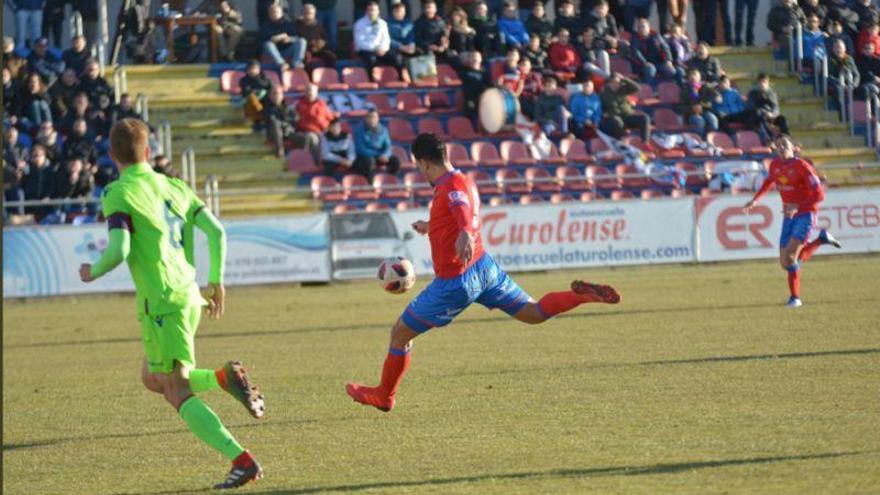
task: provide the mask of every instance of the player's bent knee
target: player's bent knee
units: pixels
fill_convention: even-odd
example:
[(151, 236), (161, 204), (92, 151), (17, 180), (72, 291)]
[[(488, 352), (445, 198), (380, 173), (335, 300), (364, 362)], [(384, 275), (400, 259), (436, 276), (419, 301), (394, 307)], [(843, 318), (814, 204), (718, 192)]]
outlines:
[(419, 335), (419, 334), (407, 326), (402, 320), (398, 320), (391, 330), (391, 347), (398, 349), (403, 349), (408, 350), (411, 346), (412, 340)]
[(539, 324), (545, 322), (548, 318), (540, 309), (537, 303), (532, 302), (528, 303), (514, 315), (514, 318), (522, 322), (529, 324)]

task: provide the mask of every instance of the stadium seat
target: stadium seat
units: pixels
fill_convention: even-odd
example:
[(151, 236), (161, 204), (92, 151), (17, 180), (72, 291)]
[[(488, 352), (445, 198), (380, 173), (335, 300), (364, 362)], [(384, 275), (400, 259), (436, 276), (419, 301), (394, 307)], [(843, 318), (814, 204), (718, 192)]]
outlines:
[(617, 72), (626, 77), (631, 78), (635, 76), (631, 66), (630, 62), (625, 59), (615, 57), (610, 59), (610, 68), (611, 72)]
[(373, 106), (381, 116), (385, 116), (396, 113), (396, 109), (392, 106), (388, 97), (386, 94), (376, 93), (371, 93), (366, 95), (366, 103)]
[(396, 145), (392, 145), (392, 154), (398, 158), (400, 162), (400, 170), (413, 170), (417, 168), (409, 152), (401, 147)]
[(506, 165), (506, 162), (500, 157), (494, 144), (490, 142), (480, 141), (471, 143), (471, 151), (470, 155), (477, 164), (478, 166), (491, 167), (502, 167)]
[(604, 199), (604, 198), (601, 194), (587, 191), (580, 194), (579, 199), (582, 202), (589, 202)]
[[(425, 106), (433, 113), (447, 114), (459, 111), (460, 109), (454, 107), (447, 93), (442, 91), (435, 91), (425, 94)], [(461, 101), (460, 97), (457, 101)]]
[(537, 164), (537, 160), (531, 156), (531, 153), (526, 144), (520, 141), (505, 140), (500, 143), (499, 149), (501, 158), (510, 164), (521, 166), (532, 166)]
[(511, 199), (504, 197), (497, 196), (490, 198), (489, 203), (488, 201), (489, 206), (500, 206), (513, 203)]
[(549, 156), (545, 157), (539, 159), (539, 161), (546, 165), (565, 165), (568, 161), (560, 152), (556, 144), (551, 141), (549, 151), (550, 151)]
[(853, 118), (857, 124), (865, 124), (867, 121), (867, 103), (863, 100), (853, 100), (852, 110)]
[(705, 198), (706, 197), (712, 197), (720, 194), (720, 192), (712, 191), (709, 187), (705, 187), (700, 190), (700, 196)]
[(754, 154), (768, 154), (772, 153), (771, 148), (763, 144), (760, 137), (755, 131), (743, 130), (735, 133), (736, 146), (747, 153)]
[(396, 109), (401, 112), (404, 112), (411, 115), (423, 115), (428, 113), (429, 111), (424, 105), (422, 100), (418, 94), (405, 92), (401, 92), (396, 95)]
[(653, 189), (646, 189), (642, 190), (640, 195), (641, 199), (646, 200), (665, 197), (662, 191)]
[(527, 205), (537, 203), (543, 203), (544, 199), (540, 196), (536, 195), (525, 195), (520, 197), (519, 203), (523, 205)]
[(417, 88), (437, 88), (440, 84), (437, 76), (424, 76), (414, 81), (407, 68), (403, 68), (400, 73), (401, 79), (410, 85), (410, 87)]
[(730, 190), (731, 195), (750, 194), (754, 192), (752, 189), (748, 188), (733, 186), (732, 186)]
[(353, 67), (346, 67), (342, 69), (342, 76), (343, 82), (353, 89), (370, 90), (378, 89), (378, 83), (370, 81), (370, 80), (364, 68), (352, 66)]
[(454, 68), (447, 64), (438, 64), (437, 69), (440, 85), (448, 87), (461, 86), (462, 82)]
[(402, 80), (396, 68), (389, 66), (377, 66), (372, 69), (373, 80), (377, 82), (382, 88), (395, 89), (404, 89), (408, 87), (408, 84)]
[(560, 152), (565, 156), (569, 163), (579, 163), (588, 164), (595, 163), (595, 158), (588, 153), (585, 143), (581, 140), (577, 138), (566, 138), (560, 141)]
[(221, 74), (220, 81), (220, 88), (222, 92), (228, 93), (234, 95), (241, 95), (240, 86), (240, 81), (245, 75), (244, 71), (226, 70)]
[(495, 175), (496, 181), (506, 195), (511, 195), (528, 194), (531, 192), (529, 186), (521, 175), (516, 170), (507, 168), (497, 169)]
[(329, 202), (343, 201), (346, 198), (344, 192), (339, 183), (331, 177), (325, 176), (316, 176), (311, 179), (310, 188), (311, 186), (312, 195), (314, 199)]
[(479, 136), (474, 129), (472, 122), (465, 117), (459, 116), (451, 116), (447, 122), (448, 132), (452, 139), (472, 141), (479, 138)]
[(455, 142), (446, 142), (445, 144), (448, 158), (453, 165), (458, 168), (473, 168), (477, 166), (477, 163), (473, 160), (469, 156), (466, 148), (462, 144)]
[(285, 71), (282, 75), (282, 86), (285, 92), (303, 92), (310, 81), (308, 74), (304, 69), (293, 69)]
[(672, 106), (677, 106), (680, 102), (680, 88), (675, 82), (661, 82), (658, 86), (657, 93), (661, 104)]
[(397, 118), (392, 118), (388, 120), (388, 127), (391, 139), (395, 141), (409, 143), (413, 141), (416, 137), (411, 124), (409, 121)]
[(650, 178), (644, 177), (632, 177), (635, 175), (643, 175), (640, 170), (633, 166), (622, 164), (620, 164), (615, 167), (615, 173), (617, 176), (620, 186), (627, 189), (641, 189), (651, 187), (653, 184)]
[(289, 153), (287, 170), (293, 172), (297, 172), (301, 174), (311, 174), (320, 173), (322, 170), (314, 161), (312, 153), (304, 149), (292, 149)]
[(551, 203), (556, 204), (575, 201), (575, 197), (570, 194), (566, 193), (555, 193), (551, 195), (550, 200)]
[(624, 159), (621, 155), (611, 150), (605, 142), (605, 141), (598, 137), (597, 137), (590, 140), (589, 149), (590, 154), (598, 157), (604, 161), (618, 161)]
[(689, 191), (685, 189), (673, 189), (671, 192), (671, 197), (674, 198), (684, 198), (690, 195)]
[[(708, 149), (696, 148), (687, 150), (687, 155), (691, 157), (698, 158), (704, 158), (709, 157), (714, 155)], [(691, 132), (683, 132), (682, 135), (687, 137), (697, 143), (704, 143), (704, 141), (698, 134)]]
[(409, 201), (401, 201), (396, 204), (395, 209), (398, 211), (405, 211), (416, 208), (419, 206)]
[(628, 199), (634, 199), (635, 195), (631, 192), (626, 190), (616, 190), (611, 192), (610, 198), (612, 201), (616, 201)]
[(398, 180), (396, 176), (388, 173), (376, 173), (373, 178), (372, 184), (379, 196), (384, 199), (407, 199), (409, 195), (405, 188)]
[(588, 182), (592, 184), (596, 188), (606, 190), (613, 190), (618, 189), (619, 185), (617, 177), (604, 167), (591, 165), (586, 167), (585, 174)]
[(640, 106), (654, 106), (660, 103), (660, 99), (656, 97), (653, 87), (648, 84), (642, 83), (640, 87), (639, 93), (637, 94)]
[(658, 108), (653, 115), (653, 122), (657, 130), (668, 132), (677, 132), (681, 131), (685, 128), (682, 123), (681, 117), (673, 110), (666, 108)]
[(262, 73), (266, 78), (270, 80), (272, 87), (283, 87), (282, 81), (277, 72), (273, 70), (263, 70)]
[(561, 166), (556, 169), (555, 174), (559, 180), (564, 190), (579, 192), (580, 191), (586, 191), (592, 189), (591, 185), (587, 181), (583, 174), (580, 173), (576, 168), (568, 166)]
[(337, 90), (342, 91), (348, 90), (348, 85), (340, 82), (338, 73), (335, 68), (319, 67), (312, 70), (312, 81), (322, 90), (328, 91), (333, 91)]
[(491, 81), (497, 81), (499, 77), (503, 75), (506, 62), (504, 58), (493, 58), (489, 63), (489, 72)]
[(424, 133), (433, 133), (445, 141), (449, 137), (443, 128), (443, 126), (439, 119), (427, 117), (426, 118), (422, 118), (417, 121), (417, 131), (419, 134)]
[(358, 208), (355, 205), (347, 203), (339, 203), (333, 208), (333, 213), (337, 214), (346, 213), (357, 212)]
[(561, 187), (545, 168), (541, 167), (529, 167), (525, 172), (525, 177), (532, 191), (539, 193), (557, 193), (561, 191)]
[(387, 211), (391, 209), (389, 205), (385, 203), (379, 202), (371, 202), (366, 205), (365, 210), (367, 212), (372, 212)]
[(419, 171), (414, 171), (408, 172), (404, 175), (404, 183), (412, 196), (422, 199), (433, 197), (433, 189), (427, 181)]
[(676, 162), (675, 167), (676, 171), (685, 176), (685, 186), (694, 188), (703, 187), (707, 184), (706, 175), (694, 164), (687, 162)]
[(744, 154), (742, 149), (736, 147), (730, 137), (726, 133), (714, 131), (707, 134), (707, 141), (712, 145), (718, 148), (720, 148), (722, 156), (729, 157), (736, 157), (741, 156)]
[(472, 170), (467, 172), (467, 176), (475, 183), (481, 196), (498, 195), (502, 195), (502, 190), (499, 186), (485, 171), (479, 170)]
[(348, 174), (343, 177), (342, 182), (342, 186), (345, 192), (347, 201), (354, 200), (374, 200), (378, 199), (379, 195), (367, 181), (364, 176), (357, 174)]

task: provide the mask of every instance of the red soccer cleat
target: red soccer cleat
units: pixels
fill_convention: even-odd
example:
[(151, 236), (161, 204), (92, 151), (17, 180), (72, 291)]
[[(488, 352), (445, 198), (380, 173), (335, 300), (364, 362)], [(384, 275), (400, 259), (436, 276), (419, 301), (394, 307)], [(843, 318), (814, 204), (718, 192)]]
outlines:
[(233, 461), (231, 470), (224, 481), (214, 486), (215, 489), (231, 489), (240, 487), (262, 478), (263, 474), (261, 467), (248, 451), (245, 451)]
[(598, 302), (610, 304), (616, 304), (620, 302), (621, 297), (618, 291), (611, 286), (603, 285), (593, 284), (579, 280), (574, 280), (571, 285), (571, 290), (577, 294), (584, 296), (585, 302)]
[(374, 407), (384, 412), (389, 412), (394, 406), (394, 398), (388, 396), (380, 391), (378, 387), (366, 387), (362, 385), (349, 382), (346, 386), (346, 392), (355, 402)]

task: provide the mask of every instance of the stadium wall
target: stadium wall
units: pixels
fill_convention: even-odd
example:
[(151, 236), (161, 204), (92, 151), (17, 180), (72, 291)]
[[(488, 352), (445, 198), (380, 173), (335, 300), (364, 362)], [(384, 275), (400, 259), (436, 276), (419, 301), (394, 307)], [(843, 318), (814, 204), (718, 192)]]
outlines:
[[(546, 270), (601, 266), (776, 258), (782, 219), (779, 196), (773, 194), (749, 214), (742, 213), (743, 196), (532, 205), (487, 208), (482, 212), (484, 247), (509, 271)], [(428, 241), (411, 233), (410, 223), (427, 217), (426, 210), (414, 211), (239, 219), (224, 221), (229, 245), (226, 274), (227, 285), (244, 285), (372, 277), (381, 258), (394, 255), (411, 258), (419, 274), (432, 273)], [(96, 261), (106, 243), (106, 227), (102, 225), (20, 227), (3, 229), (3, 297), (26, 297), (134, 290), (126, 269), (120, 267), (92, 285), (78, 281), (79, 263)], [(880, 252), (880, 188), (830, 190), (817, 218), (817, 227), (831, 229), (845, 248), (821, 254)], [(196, 264), (201, 284), (207, 281), (207, 240), (196, 236)]]

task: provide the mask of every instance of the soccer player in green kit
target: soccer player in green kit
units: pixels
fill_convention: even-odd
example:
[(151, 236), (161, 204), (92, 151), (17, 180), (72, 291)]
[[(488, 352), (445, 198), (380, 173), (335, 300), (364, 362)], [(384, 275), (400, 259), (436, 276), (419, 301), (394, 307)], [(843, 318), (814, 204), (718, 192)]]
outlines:
[[(81, 264), (80, 275), (83, 282), (92, 282), (126, 260), (136, 288), (137, 307), (145, 353), (141, 379), (148, 390), (162, 394), (198, 438), (232, 461), (232, 467), (226, 479), (214, 488), (235, 488), (262, 477), (261, 467), (246, 449), (242, 448), (211, 409), (195, 394), (222, 388), (242, 403), (253, 417), (260, 418), (264, 412), (263, 396), (250, 381), (240, 362), (232, 361), (217, 370), (195, 368), (194, 339), (204, 305), (212, 318), (220, 317), (224, 310), (223, 270), (225, 261), (225, 233), (220, 223), (183, 181), (155, 173), (149, 164), (148, 129), (140, 120), (126, 118), (114, 125), (110, 133), (110, 156), (120, 167), (120, 178), (107, 186), (103, 194), (103, 208), (109, 231), (109, 245), (96, 264)], [(209, 285), (211, 293), (207, 302), (202, 296), (196, 282), (195, 269), (186, 259), (183, 246), (193, 239), (184, 239), (184, 226), (192, 223), (207, 235), (210, 253)]]

